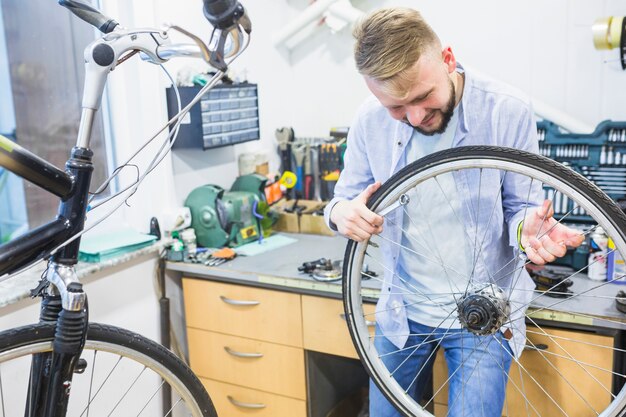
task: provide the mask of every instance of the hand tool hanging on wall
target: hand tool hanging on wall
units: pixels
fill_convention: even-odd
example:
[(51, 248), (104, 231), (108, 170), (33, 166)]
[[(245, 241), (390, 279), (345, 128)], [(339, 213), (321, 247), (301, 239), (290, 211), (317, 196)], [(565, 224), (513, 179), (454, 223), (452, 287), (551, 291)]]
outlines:
[(338, 179), (340, 171), (340, 155), (337, 148), (337, 144), (332, 143), (330, 144), (324, 144), (320, 145), (320, 160), (322, 199), (325, 200), (329, 200), (333, 197), (334, 191), (334, 187)]
[(295, 164), (295, 171), (297, 178), (296, 184), (294, 188), (296, 192), (296, 198), (303, 198), (304, 182), (304, 172), (303, 168), (305, 155), (305, 145), (292, 145), (292, 153), (294, 158)]
[(307, 144), (305, 147), (304, 156), (304, 180), (303, 189), (304, 187), (303, 195), (306, 200), (310, 200), (313, 198), (314, 184), (313, 182), (311, 152), (311, 146)]
[[(289, 127), (283, 127), (275, 130), (275, 134), (278, 144), (281, 161), (281, 172), (285, 175), (289, 176), (289, 173), (293, 172), (291, 148), (295, 138), (295, 134), (293, 128)], [(292, 188), (295, 184), (287, 188), (287, 195), (290, 199), (295, 197), (295, 190)]]
[(311, 146), (310, 151), (311, 165), (312, 169), (313, 189), (313, 194), (312, 199), (317, 200), (321, 200), (321, 195), (320, 191), (321, 183), (320, 171), (319, 150), (319, 146)]
[(290, 127), (283, 127), (275, 130), (275, 136), (277, 140), (280, 153), (281, 163), (281, 172), (292, 171), (291, 160), (291, 146), (294, 140), (294, 130)]

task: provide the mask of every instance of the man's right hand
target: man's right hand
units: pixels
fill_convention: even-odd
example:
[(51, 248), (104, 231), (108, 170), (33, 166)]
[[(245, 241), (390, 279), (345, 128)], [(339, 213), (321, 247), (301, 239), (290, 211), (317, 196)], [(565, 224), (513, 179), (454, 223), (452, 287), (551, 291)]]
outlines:
[(383, 217), (373, 212), (366, 207), (366, 204), (371, 195), (381, 186), (380, 181), (370, 185), (356, 197), (352, 200), (344, 200), (336, 203), (331, 212), (330, 219), (337, 227), (338, 232), (342, 235), (355, 241), (359, 242), (369, 239), (371, 235), (381, 233), (383, 229)]

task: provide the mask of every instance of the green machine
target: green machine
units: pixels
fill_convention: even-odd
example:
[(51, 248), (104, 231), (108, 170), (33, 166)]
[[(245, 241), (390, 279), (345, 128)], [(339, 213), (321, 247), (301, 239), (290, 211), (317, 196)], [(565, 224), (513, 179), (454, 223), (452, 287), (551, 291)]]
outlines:
[(236, 247), (260, 239), (262, 232), (261, 224), (266, 205), (264, 190), (267, 180), (264, 176), (252, 174), (237, 178), (229, 192), (216, 185), (206, 185), (198, 187), (190, 193), (185, 201), (185, 206), (190, 208), (192, 219), (191, 227), (195, 230), (198, 246), (217, 248), (227, 246)]

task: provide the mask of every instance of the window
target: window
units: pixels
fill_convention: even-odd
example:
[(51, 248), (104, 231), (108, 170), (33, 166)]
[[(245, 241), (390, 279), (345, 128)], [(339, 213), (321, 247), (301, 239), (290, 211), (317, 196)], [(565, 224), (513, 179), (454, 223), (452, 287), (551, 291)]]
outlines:
[[(84, 73), (83, 48), (96, 37), (91, 26), (76, 18), (54, 1), (14, 0), (0, 0), (0, 133), (13, 139), (22, 146), (59, 167), (63, 167), (75, 142), (80, 118)], [(54, 218), (58, 205), (58, 198), (0, 168), (0, 241), (5, 241)], [(91, 147), (94, 152), (93, 191), (107, 177), (107, 168), (102, 117), (99, 111), (94, 125)]]

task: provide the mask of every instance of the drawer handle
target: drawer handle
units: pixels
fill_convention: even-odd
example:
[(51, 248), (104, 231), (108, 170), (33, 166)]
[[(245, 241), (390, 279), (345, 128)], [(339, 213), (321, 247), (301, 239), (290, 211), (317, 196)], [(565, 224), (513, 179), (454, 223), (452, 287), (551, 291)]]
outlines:
[[(375, 321), (365, 320), (365, 322), (368, 327), (372, 327), (376, 325), (376, 323)], [(341, 313), (340, 316), (343, 320), (346, 320), (346, 315), (343, 313)]]
[(252, 403), (242, 402), (235, 399), (231, 396), (229, 394), (227, 397), (230, 402), (234, 405), (238, 407), (244, 408), (257, 409), (265, 408), (266, 406), (265, 404), (261, 403)]
[(259, 303), (261, 302), (257, 301), (237, 300), (231, 299), (224, 296), (220, 296), (221, 300), (226, 303), (231, 305), (244, 306), (251, 306), (261, 304)]
[(244, 358), (259, 358), (263, 357), (263, 353), (254, 353), (240, 352), (233, 350), (225, 345), (224, 349), (226, 352), (233, 356)]
[(524, 350), (535, 351), (543, 351), (548, 349), (548, 345), (544, 344), (540, 344), (532, 345), (526, 344), (524, 348)]

